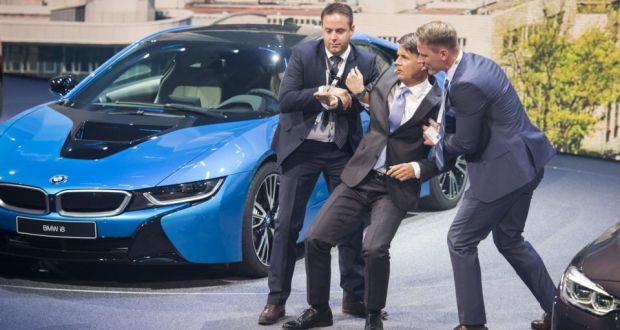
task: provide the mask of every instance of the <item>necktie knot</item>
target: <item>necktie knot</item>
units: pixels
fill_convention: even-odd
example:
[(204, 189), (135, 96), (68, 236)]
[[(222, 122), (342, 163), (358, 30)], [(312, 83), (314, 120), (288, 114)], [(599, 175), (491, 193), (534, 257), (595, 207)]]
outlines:
[(334, 55), (334, 56), (329, 57), (331, 65), (330, 66), (330, 73), (331, 79), (329, 80), (333, 80), (336, 76), (337, 77), (339, 69), (339, 65), (342, 59), (340, 56), (338, 56)]
[(404, 86), (401, 86), (398, 93), (397, 98), (402, 98), (408, 96), (411, 92), (411, 91), (408, 87)]
[(388, 119), (390, 131), (391, 133), (399, 127), (405, 111), (406, 103), (406, 99), (407, 95), (411, 93), (410, 89), (405, 86), (399, 87), (399, 89), (391, 106), (389, 115)]

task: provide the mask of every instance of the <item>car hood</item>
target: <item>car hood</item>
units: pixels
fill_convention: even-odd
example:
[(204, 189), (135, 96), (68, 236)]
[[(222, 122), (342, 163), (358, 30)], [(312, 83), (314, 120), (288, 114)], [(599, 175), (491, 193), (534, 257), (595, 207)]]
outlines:
[[(181, 126), (153, 135), (98, 158), (72, 158), (65, 155), (71, 148), (68, 144), (75, 131), (76, 119), (45, 104), (39, 107), (27, 115), (6, 124), (4, 133), (0, 138), (0, 182), (14, 183), (40, 187), (52, 194), (65, 189), (93, 188), (122, 189), (128, 190), (153, 187), (182, 167), (191, 166), (192, 161), (204, 159), (247, 131), (266, 121), (264, 120), (252, 120)], [(107, 147), (101, 140), (106, 140), (106, 135), (114, 135), (114, 132), (106, 133), (105, 128), (97, 130), (98, 139), (80, 141), (82, 148), (102, 149)], [(50, 183), (51, 176), (64, 175), (68, 177), (67, 182), (57, 186)], [(236, 169), (232, 167), (226, 172), (212, 170), (220, 176), (228, 175)], [(124, 116), (129, 119), (139, 121), (140, 116)]]
[(604, 284), (605, 289), (610, 293), (620, 297), (620, 222), (607, 230), (581, 252), (581, 267), (584, 274), (592, 280)]

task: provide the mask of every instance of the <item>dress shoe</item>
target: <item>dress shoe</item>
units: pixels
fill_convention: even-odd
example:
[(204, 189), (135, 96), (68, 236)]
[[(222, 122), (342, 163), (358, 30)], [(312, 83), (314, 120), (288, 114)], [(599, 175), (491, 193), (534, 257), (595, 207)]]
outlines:
[(380, 313), (369, 313), (366, 318), (365, 328), (363, 329), (368, 330), (383, 330), (383, 324)]
[(488, 330), (488, 328), (486, 326), (482, 325), (467, 325), (461, 324), (454, 328), (454, 330)]
[[(343, 299), (342, 306), (342, 313), (362, 318), (366, 318), (366, 310), (365, 305), (363, 301)], [(386, 311), (382, 310), (380, 316), (382, 320), (387, 320), (388, 314)]]
[(284, 305), (266, 304), (262, 312), (259, 317), (258, 323), (262, 325), (268, 325), (276, 323), (280, 318), (284, 317), (285, 313), (285, 309)]
[(327, 308), (320, 311), (316, 309), (311, 307), (303, 312), (296, 320), (291, 321), (284, 323), (282, 327), (285, 329), (308, 329), (316, 327), (325, 327), (333, 325), (333, 318), (332, 314), (331, 309)]
[(551, 319), (550, 315), (544, 313), (541, 319), (535, 320), (531, 322), (531, 329), (538, 330), (549, 330), (551, 327)]

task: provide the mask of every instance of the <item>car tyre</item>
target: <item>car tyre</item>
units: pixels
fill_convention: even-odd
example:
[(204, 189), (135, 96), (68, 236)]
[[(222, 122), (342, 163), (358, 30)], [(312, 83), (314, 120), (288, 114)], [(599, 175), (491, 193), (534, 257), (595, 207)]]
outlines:
[(273, 162), (268, 162), (261, 166), (254, 176), (250, 185), (244, 206), (242, 234), (242, 244), (243, 260), (238, 266), (238, 271), (243, 275), (251, 277), (263, 277), (267, 276), (273, 242), (273, 236), (275, 228), (275, 219), (277, 215), (279, 203), (279, 183), (280, 177), (277, 169), (277, 165)]
[(459, 156), (456, 161), (455, 165), (451, 170), (434, 177), (429, 180), (430, 186), (430, 194), (421, 200), (421, 207), (425, 209), (444, 210), (452, 208), (456, 206), (460, 200), (464, 192), (468, 176), (466, 162), (463, 156)]

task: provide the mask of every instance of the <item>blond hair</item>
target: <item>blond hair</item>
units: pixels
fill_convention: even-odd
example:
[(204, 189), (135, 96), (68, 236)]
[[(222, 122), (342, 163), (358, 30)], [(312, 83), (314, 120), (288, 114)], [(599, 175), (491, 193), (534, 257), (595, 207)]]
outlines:
[(421, 26), (417, 29), (416, 34), (418, 41), (422, 42), (426, 44), (435, 51), (441, 48), (447, 49), (452, 53), (459, 51), (457, 37), (457, 33), (453, 26), (443, 21), (432, 21)]

